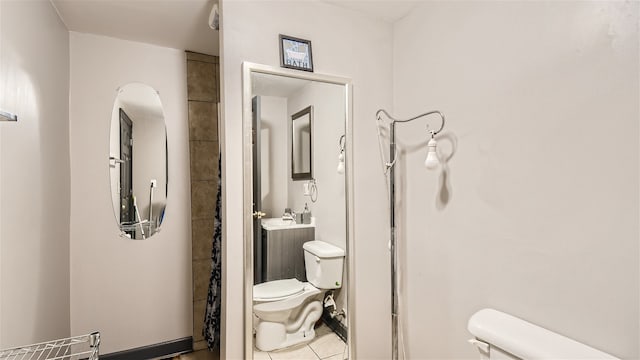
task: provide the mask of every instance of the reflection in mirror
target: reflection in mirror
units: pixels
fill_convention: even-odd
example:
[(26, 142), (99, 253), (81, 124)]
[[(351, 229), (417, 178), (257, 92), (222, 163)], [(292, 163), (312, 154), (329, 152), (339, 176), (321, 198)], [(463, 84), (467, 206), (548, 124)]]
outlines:
[(167, 148), (166, 131), (163, 111), (158, 92), (148, 85), (137, 83), (131, 83), (119, 88), (117, 97), (114, 103), (111, 120), (109, 163), (112, 201), (114, 212), (122, 236), (133, 239), (146, 239), (158, 232), (165, 213), (167, 193)]
[(313, 105), (308, 107), (296, 113), (291, 117), (292, 153), (292, 178), (295, 180), (309, 180), (313, 179), (312, 168), (312, 134), (313, 112)]
[[(342, 359), (348, 357), (348, 276), (347, 216), (344, 175), (336, 172), (340, 152), (335, 145), (345, 132), (347, 108), (347, 85), (298, 78), (289, 76), (251, 72), (251, 105), (252, 119), (244, 119), (252, 124), (253, 171), (252, 188), (252, 209), (247, 208), (253, 215), (253, 236), (247, 239), (253, 249), (253, 264), (246, 265), (249, 269), (253, 268), (253, 282), (249, 285), (253, 301), (247, 304), (253, 320), (250, 342), (255, 358), (264, 358), (266, 354), (277, 352), (274, 356), (321, 358), (333, 357)], [(318, 184), (322, 192), (310, 191)]]

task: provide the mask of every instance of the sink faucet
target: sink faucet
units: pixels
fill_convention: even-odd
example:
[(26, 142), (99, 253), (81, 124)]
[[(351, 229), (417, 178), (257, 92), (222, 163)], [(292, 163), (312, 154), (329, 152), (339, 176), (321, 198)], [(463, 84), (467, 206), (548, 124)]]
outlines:
[(288, 220), (295, 221), (296, 219), (296, 214), (293, 212), (292, 212), (290, 208), (285, 208), (284, 214), (282, 215), (282, 219), (284, 220)]

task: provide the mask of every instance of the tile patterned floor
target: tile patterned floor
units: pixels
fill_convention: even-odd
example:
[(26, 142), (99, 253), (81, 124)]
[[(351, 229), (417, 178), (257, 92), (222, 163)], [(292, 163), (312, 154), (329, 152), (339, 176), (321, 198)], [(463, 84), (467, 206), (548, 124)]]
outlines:
[[(348, 358), (348, 354), (346, 344), (323, 323), (321, 326), (316, 329), (316, 337), (310, 343), (270, 352), (263, 352), (254, 348), (253, 360), (342, 360)], [(220, 360), (219, 353), (206, 350), (201, 350), (174, 357), (172, 360)]]
[(285, 360), (289, 359), (302, 360), (342, 360), (348, 358), (348, 354), (346, 344), (323, 323), (321, 326), (316, 329), (316, 337), (310, 343), (270, 352), (262, 352), (254, 348), (253, 360)]

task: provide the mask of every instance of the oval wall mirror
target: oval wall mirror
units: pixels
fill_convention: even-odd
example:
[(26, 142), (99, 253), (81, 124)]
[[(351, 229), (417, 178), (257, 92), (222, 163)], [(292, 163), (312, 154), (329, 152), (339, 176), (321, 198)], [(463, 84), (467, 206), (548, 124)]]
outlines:
[(122, 236), (131, 239), (146, 239), (158, 232), (163, 221), (165, 212), (167, 195), (167, 147), (166, 130), (163, 110), (158, 92), (148, 85), (139, 83), (130, 83), (119, 88), (114, 104), (111, 117), (109, 163), (112, 202), (116, 220)]

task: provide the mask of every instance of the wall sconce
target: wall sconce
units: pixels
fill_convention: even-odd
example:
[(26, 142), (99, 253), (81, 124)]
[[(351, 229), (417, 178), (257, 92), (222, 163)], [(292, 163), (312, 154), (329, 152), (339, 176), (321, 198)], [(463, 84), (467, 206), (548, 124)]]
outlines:
[(0, 109), (0, 121), (17, 121), (17, 115)]

